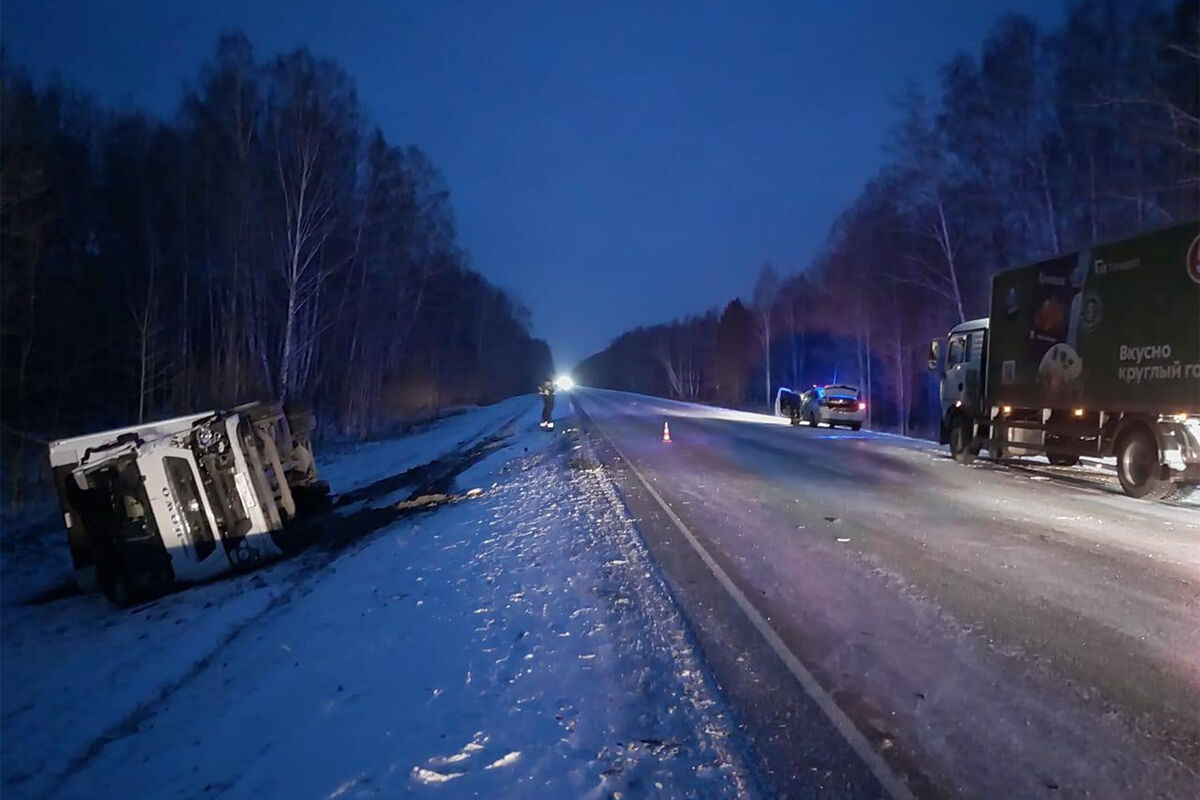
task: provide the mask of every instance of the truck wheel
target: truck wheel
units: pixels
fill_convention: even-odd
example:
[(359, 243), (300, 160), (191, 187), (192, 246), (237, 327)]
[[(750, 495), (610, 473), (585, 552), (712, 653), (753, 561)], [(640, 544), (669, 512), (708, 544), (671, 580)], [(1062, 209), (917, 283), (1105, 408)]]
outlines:
[(1149, 430), (1140, 427), (1123, 435), (1116, 448), (1118, 478), (1123, 489), (1130, 497), (1154, 500), (1165, 498), (1174, 488), (1170, 482), (1164, 479), (1157, 442)]
[(969, 420), (962, 416), (958, 416), (951, 422), (949, 438), (952, 457), (961, 464), (971, 464), (979, 453), (979, 448), (972, 445), (973, 433)]
[(859, 431), (861, 428), (861, 423), (853, 423), (849, 425), (849, 426), (852, 431)]
[(1079, 461), (1079, 457), (1074, 455), (1048, 454), (1049, 463), (1053, 466), (1070, 467), (1076, 466)]
[(807, 418), (809, 426), (815, 428), (818, 426), (818, 422), (814, 413), (810, 411), (808, 414)]

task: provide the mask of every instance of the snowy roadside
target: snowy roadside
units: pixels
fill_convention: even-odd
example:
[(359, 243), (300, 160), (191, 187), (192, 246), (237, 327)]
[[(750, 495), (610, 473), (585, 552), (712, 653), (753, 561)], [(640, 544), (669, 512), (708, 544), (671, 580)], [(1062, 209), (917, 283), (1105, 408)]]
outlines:
[(679, 615), (605, 474), (571, 430), (539, 432), (531, 398), (465, 412), (416, 436), (342, 451), (322, 467), (337, 492), (379, 490), (339, 510), (348, 520), (365, 506), (391, 508), (402, 492), (384, 479), (488, 439), (492, 445), (453, 484), (458, 501), (389, 521), (378, 530), (332, 549), (318, 546), (270, 568), (181, 592), (136, 613), (117, 613), (92, 596), (3, 609), (3, 785), (5, 797), (370, 797), (374, 796), (739, 797), (751, 795), (724, 709)]

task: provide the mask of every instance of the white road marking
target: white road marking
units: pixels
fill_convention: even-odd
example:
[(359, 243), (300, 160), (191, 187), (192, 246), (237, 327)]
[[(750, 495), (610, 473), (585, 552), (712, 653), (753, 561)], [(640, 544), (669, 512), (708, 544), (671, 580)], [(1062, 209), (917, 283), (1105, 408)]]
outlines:
[(893, 800), (916, 800), (904, 781), (871, 746), (866, 738), (807, 669), (755, 607), (641, 473), (631, 460), (625, 457), (615, 440), (607, 433), (599, 422), (589, 414), (591, 420), (692, 547), (714, 576), (793, 675), (807, 694), (817, 705), (855, 753), (864, 763)]

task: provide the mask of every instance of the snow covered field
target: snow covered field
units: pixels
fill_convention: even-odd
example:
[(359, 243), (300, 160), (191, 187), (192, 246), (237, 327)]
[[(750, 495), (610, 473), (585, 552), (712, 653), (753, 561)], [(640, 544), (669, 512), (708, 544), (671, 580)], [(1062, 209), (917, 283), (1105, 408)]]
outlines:
[[(744, 797), (753, 793), (723, 706), (688, 633), (607, 477), (559, 410), (559, 428), (552, 436), (537, 430), (535, 400), (524, 397), (457, 415), (419, 434), (326, 454), (321, 471), (345, 501), (324, 524), (324, 536), (298, 555), (260, 571), (192, 588), (133, 611), (117, 612), (93, 595), (27, 605), (9, 591), (2, 612), (2, 773), (4, 798), (83, 797)], [(18, 584), (33, 586), (61, 579), (62, 566), (49, 547), (23, 549)], [(431, 479), (441, 480), (449, 501), (410, 512), (393, 511)], [(62, 533), (45, 523), (55, 546)]]

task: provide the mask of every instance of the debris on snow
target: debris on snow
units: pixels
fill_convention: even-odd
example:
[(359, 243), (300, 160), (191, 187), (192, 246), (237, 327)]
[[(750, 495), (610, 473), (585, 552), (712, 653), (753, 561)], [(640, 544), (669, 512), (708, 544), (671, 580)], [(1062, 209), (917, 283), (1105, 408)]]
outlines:
[(429, 785), (440, 784), (447, 782), (454, 779), (463, 777), (466, 774), (461, 772), (447, 773), (441, 773), (423, 768), (418, 766), (414, 766), (412, 772), (412, 777), (416, 782)]
[(400, 502), (395, 505), (395, 508), (399, 510), (408, 510), (429, 507), (444, 503), (451, 499), (447, 494), (425, 494), (412, 499)]
[(517, 761), (521, 755), (521, 751), (513, 751), (487, 765), (485, 768), (489, 770), (509, 766)]

